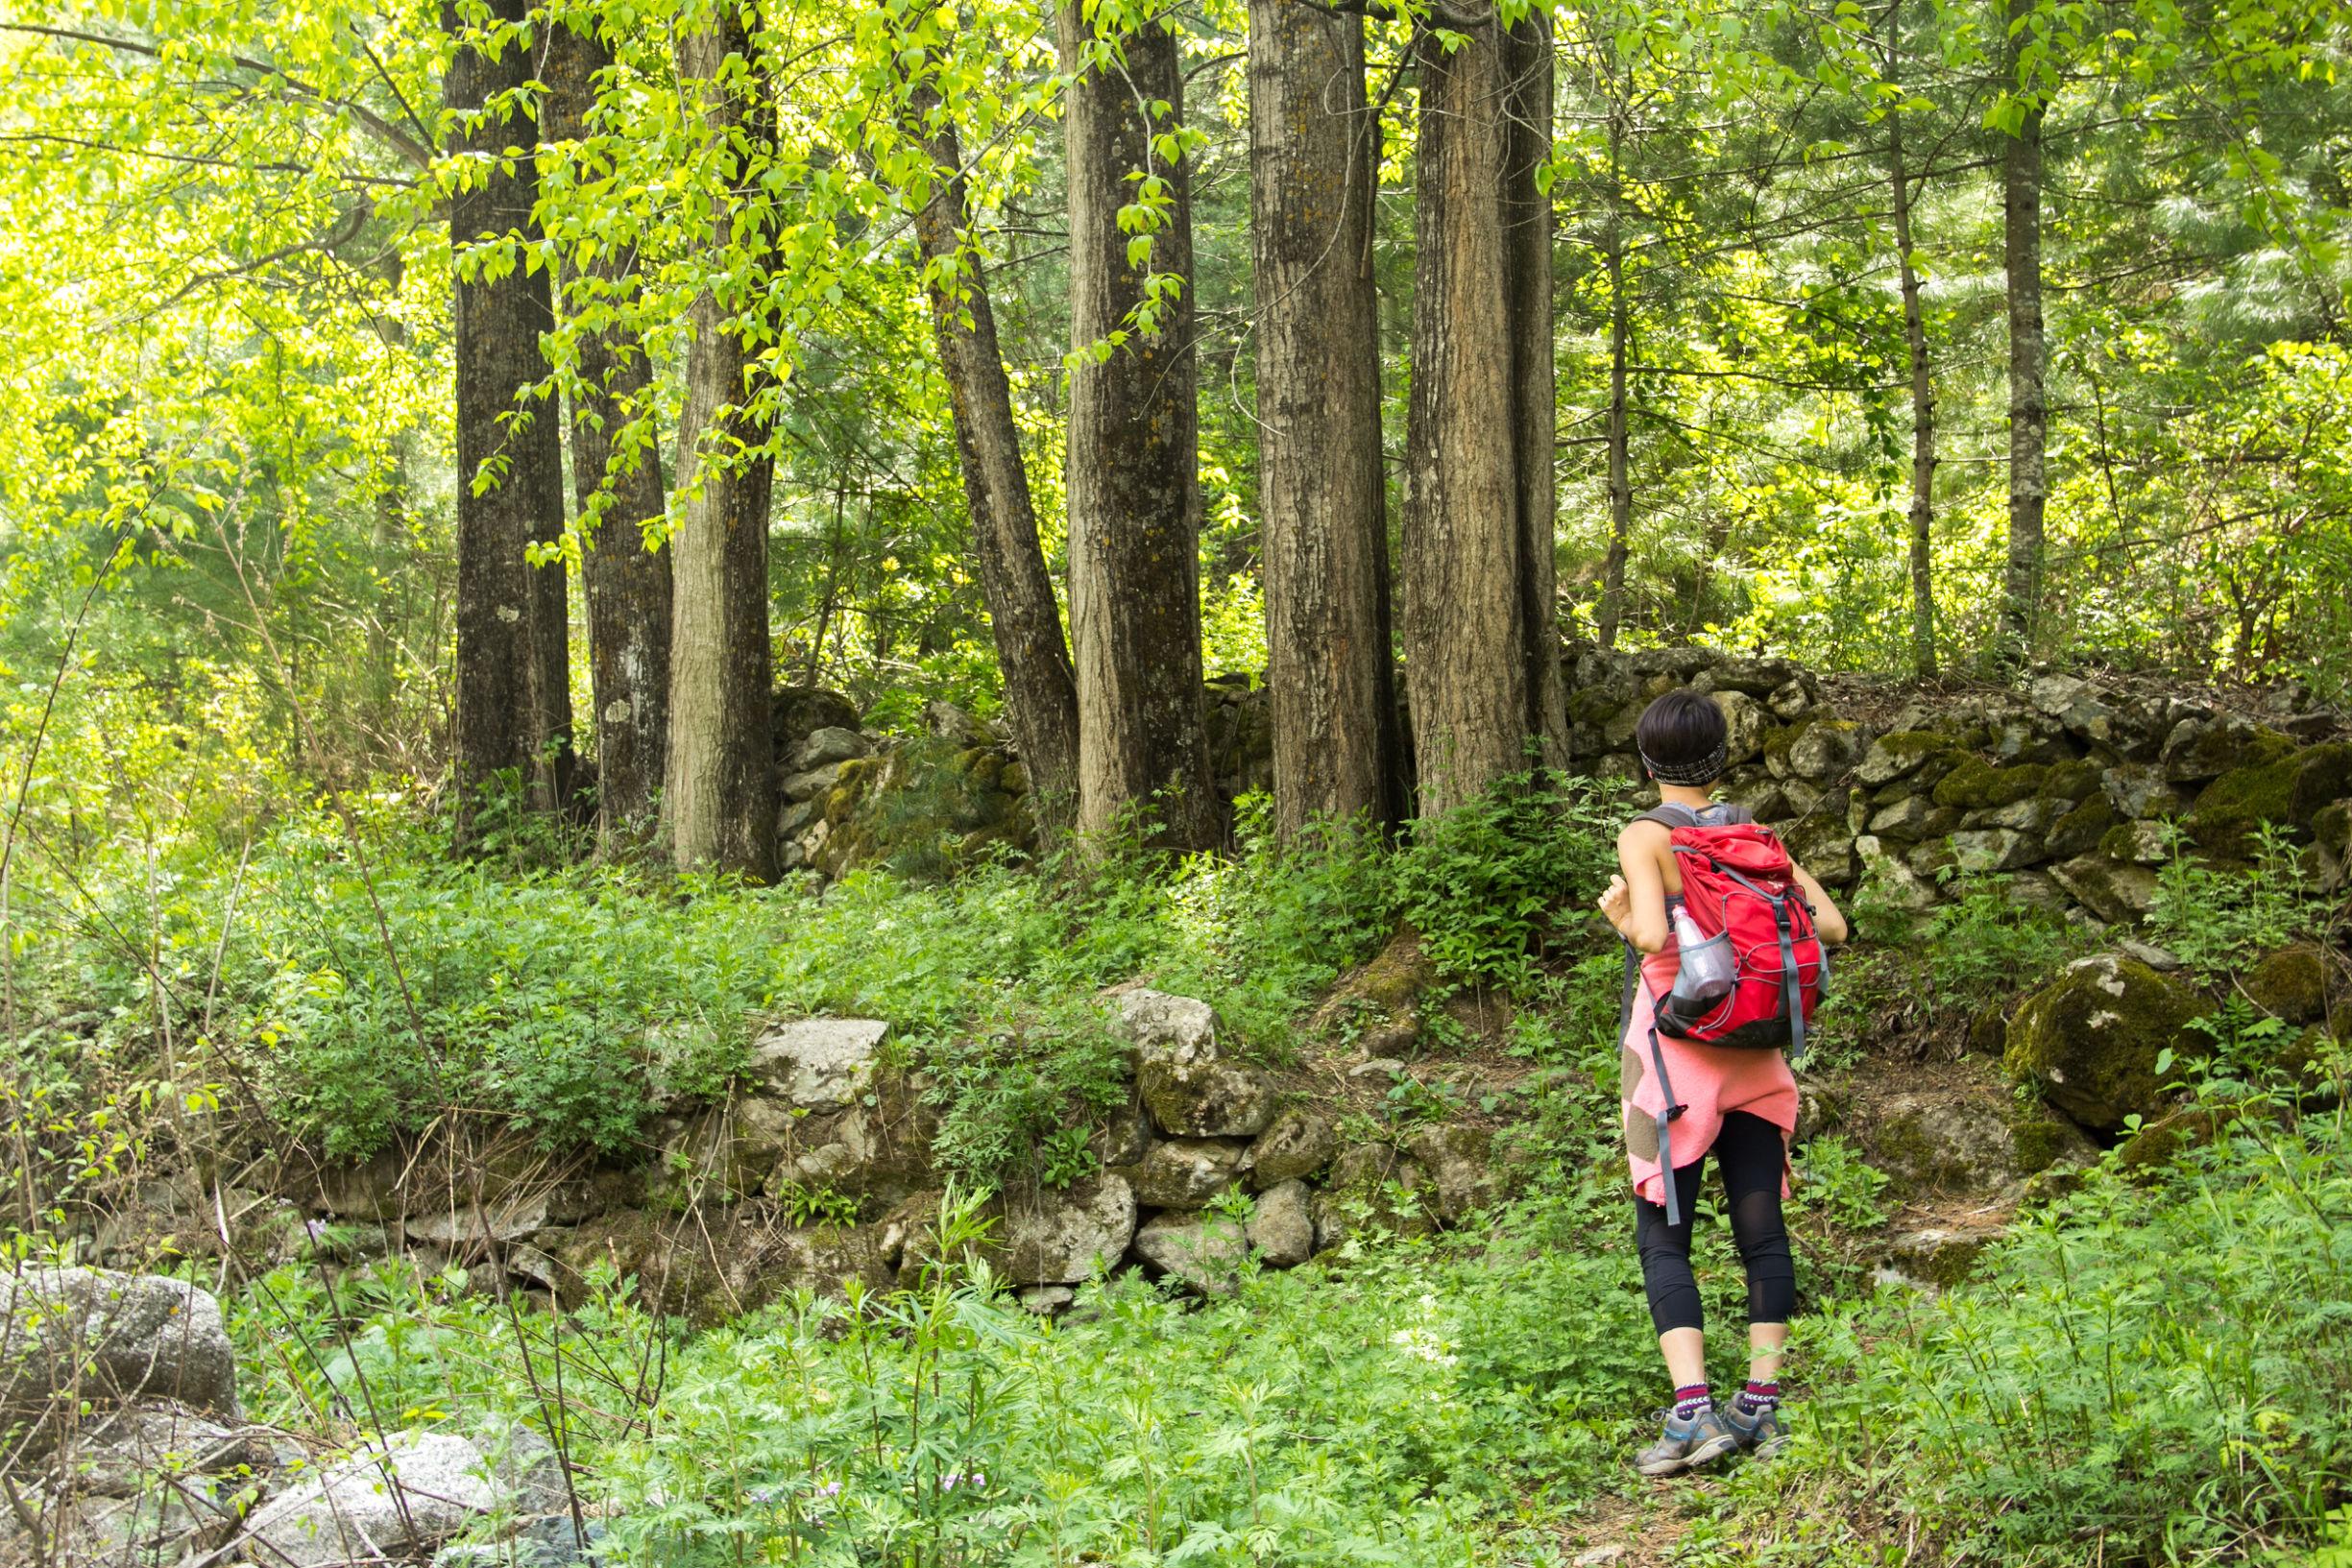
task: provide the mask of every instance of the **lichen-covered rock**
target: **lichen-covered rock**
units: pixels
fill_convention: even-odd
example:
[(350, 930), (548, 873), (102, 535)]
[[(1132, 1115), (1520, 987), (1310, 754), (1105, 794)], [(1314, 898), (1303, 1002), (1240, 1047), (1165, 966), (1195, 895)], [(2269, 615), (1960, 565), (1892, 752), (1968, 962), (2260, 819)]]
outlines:
[(1884, 1266), (1905, 1280), (1940, 1292), (1968, 1279), (1996, 1231), (1929, 1226), (1897, 1232), (1888, 1238), (1883, 1250)]
[(1224, 1218), (1162, 1214), (1148, 1219), (1134, 1235), (1134, 1254), (1153, 1268), (1207, 1295), (1226, 1295), (1237, 1288), (1249, 1248), (1242, 1225)]
[(1218, 1020), (1214, 1009), (1206, 1002), (1138, 986), (1117, 994), (1111, 1026), (1114, 1033), (1145, 1054), (1158, 1054), (1178, 1062), (1214, 1059), (1217, 1054)]
[(2024, 833), (2041, 842), (2055, 823), (2072, 809), (2071, 803), (2062, 798), (2041, 795), (2003, 807), (1967, 813), (1963, 825), (1969, 831), (2006, 830)]
[(1795, 823), (1782, 825), (1782, 837), (1792, 857), (1827, 888), (1851, 887), (1857, 873), (1855, 839), (1842, 819), (1817, 814), (1798, 819)]
[(814, 730), (795, 748), (790, 764), (793, 773), (804, 773), (869, 755), (873, 745), (854, 728), (827, 725)]
[(2241, 1105), (2189, 1106), (2152, 1120), (2118, 1146), (2118, 1159), (2127, 1171), (2146, 1172), (2167, 1166), (2191, 1149), (2211, 1145), (2246, 1113)]
[(1912, 795), (1886, 806), (1877, 808), (1864, 821), (1864, 831), (1874, 837), (1904, 844), (1915, 843), (1929, 833), (1928, 823), (1943, 808), (1935, 808), (1926, 796)]
[(1493, 1200), (1495, 1187), (1491, 1165), (1491, 1139), (1484, 1129), (1458, 1123), (1444, 1123), (1422, 1127), (1406, 1140), (1407, 1152), (1427, 1175), (1432, 1189), (1431, 1207), (1442, 1223), (1452, 1224)]
[(1428, 1176), (1418, 1162), (1387, 1146), (1364, 1145), (1346, 1150), (1334, 1162), (1327, 1187), (1314, 1197), (1316, 1246), (1319, 1252), (1351, 1237), (1386, 1232), (1400, 1235), (1426, 1235), (1435, 1228)]
[(2184, 800), (2157, 764), (2143, 762), (2121, 762), (2104, 770), (2099, 778), (2102, 792), (2121, 816), (2137, 820), (2170, 816), (2180, 809)]
[(1774, 725), (1773, 713), (1756, 696), (1736, 689), (1724, 689), (1713, 692), (1713, 700), (1724, 714), (1727, 730), (1727, 760), (1732, 766), (1745, 763), (1761, 755), (1766, 734)]
[(1744, 808), (1757, 822), (1772, 822), (1795, 815), (1797, 810), (1790, 802), (1782, 784), (1767, 774), (1728, 782), (1716, 794), (1723, 803)]
[(881, 1058), (889, 1025), (880, 1020), (823, 1017), (786, 1021), (770, 1025), (754, 1039), (750, 1051), (750, 1071), (791, 1105), (813, 1112), (841, 1109), (861, 1097)]
[(2003, 807), (2031, 798), (2042, 790), (2047, 773), (2045, 766), (2031, 763), (1999, 767), (1974, 757), (1965, 760), (1936, 785), (1931, 795), (1936, 804), (1969, 811)]
[(2052, 858), (2070, 858), (2095, 851), (2107, 832), (2117, 824), (2118, 818), (2114, 806), (2105, 793), (2095, 793), (2055, 820), (2045, 838), (2045, 847)]
[(2267, 762), (2235, 768), (2219, 776), (2199, 793), (2184, 822), (2191, 835), (2207, 853), (2236, 858), (2250, 857), (2258, 842), (2260, 826), (2267, 822), (2306, 839), (2318, 813), (2339, 797), (2352, 791), (2352, 744), (2334, 743), (2313, 746)]
[(1911, 869), (1893, 848), (1875, 835), (1866, 834), (1855, 839), (1855, 849), (1862, 865), (1862, 885), (1879, 901), (1901, 909), (1925, 910), (1938, 902), (1938, 891), (1929, 880)]
[(1136, 1201), (1145, 1207), (1188, 1210), (1197, 1210), (1235, 1184), (1240, 1175), (1247, 1146), (1224, 1140), (1178, 1138), (1154, 1144), (1139, 1163), (1124, 1170), (1132, 1185)]
[(1338, 1135), (1332, 1117), (1311, 1108), (1295, 1108), (1280, 1115), (1252, 1144), (1248, 1159), (1251, 1185), (1263, 1191), (1291, 1180), (1315, 1175), (1338, 1153)]
[[(122, 1403), (139, 1399), (176, 1401), (195, 1413), (241, 1422), (234, 1356), (218, 1302), (208, 1291), (176, 1279), (80, 1267), (25, 1267), (0, 1276), (0, 1430), (30, 1423), (46, 1429), (83, 1402)], [(4, 1438), (12, 1450), (23, 1439)]]
[(477, 1517), (512, 1503), (511, 1494), (493, 1477), (483, 1454), (466, 1439), (440, 1433), (405, 1432), (316, 1473), (266, 1502), (253, 1514), (233, 1551), (235, 1557), (299, 1568), (338, 1568), (342, 1564), (405, 1559), (458, 1532)]
[(2071, 897), (2101, 921), (2113, 923), (2135, 923), (2146, 915), (2158, 887), (2157, 875), (2146, 867), (2094, 853), (2052, 866), (2050, 873)]
[(2003, 829), (1953, 832), (1949, 838), (1954, 867), (1964, 875), (1980, 875), (2016, 870), (2039, 861), (2045, 854), (2039, 838), (2030, 833)]
[(840, 782), (843, 763), (832, 762), (805, 771), (788, 774), (783, 779), (779, 787), (784, 799), (796, 802), (809, 801), (823, 803)]
[(608, 1266), (618, 1280), (635, 1280), (638, 1297), (658, 1314), (677, 1315), (705, 1328), (756, 1310), (796, 1288), (837, 1295), (851, 1277), (872, 1290), (892, 1285), (908, 1235), (904, 1223), (791, 1227), (763, 1205), (737, 1205), (679, 1213), (628, 1209), (595, 1217), (570, 1230), (542, 1232), (537, 1244), (552, 1262), (556, 1298), (569, 1309), (589, 1299), (592, 1275)]
[(2240, 986), (2249, 1000), (2268, 1013), (2290, 1024), (2305, 1024), (2325, 1016), (2328, 985), (2328, 959), (2321, 949), (2311, 943), (2297, 943), (2275, 951), (2258, 961), (2240, 980)]
[(1936, 1194), (2000, 1193), (2065, 1157), (2089, 1158), (2096, 1150), (2079, 1130), (2047, 1118), (2023, 1119), (1999, 1092), (1966, 1096), (1919, 1092), (1894, 1095), (1872, 1105), (1869, 1115), (1855, 1120), (1855, 1132), (1873, 1166), (1887, 1174), (1897, 1194), (1907, 1198)]
[(1311, 1191), (1303, 1180), (1290, 1179), (1269, 1188), (1257, 1195), (1254, 1210), (1245, 1231), (1247, 1241), (1269, 1267), (1287, 1268), (1306, 1262), (1314, 1253), (1314, 1233)]
[(2291, 754), (2295, 744), (2290, 737), (2238, 717), (2206, 718), (2192, 716), (2181, 719), (2165, 740), (2158, 758), (2168, 780), (2177, 784), (2203, 783), (2237, 769), (2263, 766)]
[(2099, 839), (2098, 852), (2110, 859), (2144, 866), (2160, 865), (2170, 857), (2170, 831), (2166, 823), (2154, 821), (2129, 821), (2115, 825)]
[(1870, 736), (1855, 721), (1814, 716), (1772, 732), (1763, 746), (1766, 763), (1776, 778), (1793, 778), (1819, 782), (1840, 778), (1859, 762), (1870, 745)]
[(1113, 1173), (1076, 1181), (1064, 1192), (1044, 1191), (1004, 1198), (1005, 1272), (1016, 1284), (1080, 1284), (1115, 1266), (1134, 1238), (1137, 1220), (1137, 1197), (1128, 1182)]
[(2075, 961), (2055, 979), (2027, 998), (2009, 1023), (2003, 1066), (2015, 1079), (2035, 1083), (2047, 1098), (2086, 1128), (2121, 1130), (2128, 1116), (2153, 1116), (2164, 1104), (2164, 1083), (2155, 1066), (2162, 1053), (2186, 1054), (2193, 1044), (2192, 1023), (2207, 1009), (2197, 992), (2123, 954), (2109, 953)]
[(1855, 769), (1854, 782), (1863, 788), (1879, 789), (1924, 770), (1934, 774), (1919, 787), (1929, 789), (1963, 760), (1951, 736), (1925, 729), (1899, 731), (1879, 736)]
[(1137, 1085), (1144, 1103), (1159, 1129), (1178, 1138), (1249, 1138), (1263, 1132), (1274, 1118), (1276, 1088), (1271, 1076), (1256, 1069), (1214, 1059), (1182, 1060), (1152, 1051), (1143, 1055), (1136, 1067)]

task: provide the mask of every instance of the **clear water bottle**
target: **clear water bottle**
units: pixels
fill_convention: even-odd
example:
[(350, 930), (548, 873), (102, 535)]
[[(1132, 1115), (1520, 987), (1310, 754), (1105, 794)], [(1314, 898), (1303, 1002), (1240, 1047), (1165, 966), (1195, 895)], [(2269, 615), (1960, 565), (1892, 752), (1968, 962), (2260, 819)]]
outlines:
[(1728, 932), (1707, 938), (1685, 907), (1677, 905), (1672, 917), (1678, 947), (1679, 967), (1670, 997), (1683, 1016), (1695, 1016), (1731, 992), (1737, 974)]

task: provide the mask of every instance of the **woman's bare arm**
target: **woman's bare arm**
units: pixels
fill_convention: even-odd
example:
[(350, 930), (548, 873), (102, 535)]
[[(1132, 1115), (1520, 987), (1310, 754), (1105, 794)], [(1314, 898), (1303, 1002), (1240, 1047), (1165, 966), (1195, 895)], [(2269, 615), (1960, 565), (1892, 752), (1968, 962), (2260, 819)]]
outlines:
[(1810, 874), (1791, 861), (1794, 875), (1813, 911), (1817, 933), (1822, 941), (1831, 945), (1841, 945), (1849, 939), (1848, 922), (1834, 902)]
[(1663, 880), (1658, 862), (1658, 847), (1668, 832), (1661, 824), (1645, 822), (1629, 823), (1616, 841), (1621, 871), (1598, 902), (1602, 913), (1637, 952), (1651, 954), (1662, 950), (1670, 937)]

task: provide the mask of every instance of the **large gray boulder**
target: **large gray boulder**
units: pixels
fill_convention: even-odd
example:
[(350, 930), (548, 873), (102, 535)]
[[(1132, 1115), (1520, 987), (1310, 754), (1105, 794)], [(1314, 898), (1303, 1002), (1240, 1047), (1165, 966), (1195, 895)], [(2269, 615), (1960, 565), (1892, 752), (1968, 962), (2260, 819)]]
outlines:
[(2190, 1026), (2210, 1005), (2194, 988), (2121, 953), (2107, 953), (2081, 959), (2025, 1000), (2008, 1023), (2003, 1063), (2013, 1078), (2037, 1085), (2044, 1097), (2085, 1128), (2120, 1131), (2130, 1115), (2153, 1116), (2164, 1107), (2166, 1076), (2156, 1065), (2168, 1050), (2177, 1058), (2191, 1054), (2199, 1038)]
[(467, 1527), (473, 1518), (511, 1505), (514, 1493), (496, 1479), (482, 1452), (466, 1439), (444, 1434), (408, 1432), (358, 1452), (288, 1487), (254, 1512), (233, 1550), (240, 1558), (288, 1568), (337, 1568), (346, 1564), (402, 1558), (429, 1549)]
[(1147, 988), (1133, 988), (1118, 994), (1111, 1025), (1115, 1035), (1135, 1047), (1144, 1057), (1162, 1056), (1178, 1063), (1216, 1058), (1218, 1023), (1214, 1009), (1205, 1002)]
[(1145, 1263), (1208, 1295), (1227, 1294), (1236, 1288), (1249, 1246), (1242, 1224), (1222, 1218), (1162, 1214), (1146, 1222), (1135, 1237), (1134, 1251)]
[(1139, 1164), (1128, 1169), (1137, 1202), (1145, 1207), (1196, 1210), (1234, 1184), (1240, 1174), (1247, 1148), (1235, 1143), (1200, 1139), (1175, 1139), (1153, 1145)]
[(1005, 1270), (1016, 1285), (1080, 1284), (1111, 1269), (1127, 1251), (1136, 1232), (1136, 1195), (1127, 1181), (1112, 1173), (1079, 1181), (1063, 1192), (1043, 1191), (1006, 1201), (1003, 1236), (1006, 1248)]
[(1314, 1252), (1314, 1232), (1311, 1191), (1303, 1181), (1290, 1178), (1257, 1194), (1253, 1215), (1245, 1226), (1245, 1239), (1269, 1267), (1287, 1268), (1306, 1262)]
[(117, 1404), (139, 1400), (174, 1400), (193, 1412), (236, 1423), (244, 1418), (237, 1400), (235, 1359), (218, 1303), (209, 1292), (176, 1279), (76, 1267), (30, 1267), (0, 1277), (0, 1425), (43, 1424), (84, 1403)]
[(814, 1112), (846, 1108), (861, 1096), (877, 1066), (889, 1024), (876, 1020), (823, 1017), (788, 1021), (769, 1025), (752, 1042), (751, 1070), (790, 1104)]
[(1137, 1083), (1144, 1103), (1157, 1126), (1176, 1138), (1253, 1137), (1267, 1129), (1274, 1118), (1276, 1089), (1272, 1077), (1255, 1069), (1215, 1059), (1178, 1060), (1172, 1056), (1146, 1054), (1137, 1065)]
[(1267, 1190), (1290, 1180), (1311, 1176), (1325, 1167), (1340, 1149), (1334, 1120), (1322, 1112), (1300, 1108), (1284, 1112), (1254, 1142), (1248, 1156), (1251, 1185)]

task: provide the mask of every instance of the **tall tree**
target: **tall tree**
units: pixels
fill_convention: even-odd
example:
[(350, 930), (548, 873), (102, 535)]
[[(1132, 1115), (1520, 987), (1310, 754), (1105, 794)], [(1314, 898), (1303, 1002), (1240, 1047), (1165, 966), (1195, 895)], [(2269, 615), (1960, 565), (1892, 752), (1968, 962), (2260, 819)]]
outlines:
[(756, 70), (744, 12), (732, 0), (716, 0), (708, 20), (678, 37), (678, 68), (703, 122), (712, 185), (728, 198), (714, 202), (704, 255), (705, 283), (694, 300), (679, 451), (683, 498), (672, 538), (675, 587), (671, 650), (670, 729), (663, 804), (674, 861), (681, 867), (710, 867), (765, 880), (775, 872), (775, 784), (769, 721), (771, 661), (768, 625), (767, 540), (774, 461), (752, 403), (757, 394), (760, 281), (772, 262), (772, 225), (757, 193), (775, 146), (775, 109)]
[(1433, 29), (1418, 41), (1420, 99), (1416, 193), (1417, 250), (1403, 549), (1405, 657), (1421, 815), (1440, 814), (1520, 765), (1530, 709), (1522, 630), (1520, 483), (1504, 218), (1508, 79), (1495, 23), (1491, 19), (1449, 53)]
[(1607, 50), (1595, 47), (1596, 72), (1606, 83), (1609, 107), (1605, 127), (1607, 149), (1607, 186), (1603, 194), (1606, 212), (1602, 247), (1607, 281), (1609, 316), (1609, 390), (1605, 437), (1610, 523), (1596, 621), (1596, 640), (1603, 650), (1615, 647), (1624, 615), (1632, 517), (1628, 365), (1631, 349), (1631, 310), (1625, 273), (1625, 190), (1622, 162), (1626, 129), (1626, 97)]
[(1998, 651), (2002, 660), (2021, 662), (2030, 655), (2042, 574), (2047, 490), (2047, 354), (2042, 298), (2042, 171), (2045, 95), (2029, 82), (2035, 71), (2026, 55), (2029, 28), (2017, 25), (2040, 21), (2038, 12), (2012, 20), (2006, 56), (2012, 95), (2002, 123), (2001, 172), (2008, 344), (2008, 535)]
[(1252, 233), (1255, 273), (1260, 493), (1275, 823), (1286, 838), (1316, 818), (1388, 814), (1399, 746), (1390, 635), (1376, 304), (1370, 238), (1378, 148), (1365, 95), (1364, 22), (1286, 0), (1251, 0), (1249, 33)]
[(940, 366), (949, 387), (962, 479), (979, 571), (1019, 753), (1029, 772), (1038, 827), (1050, 839), (1073, 824), (1078, 801), (1079, 740), (1077, 687), (1053, 584), (1043, 554), (993, 310), (978, 248), (968, 229), (968, 193), (958, 137), (934, 86), (926, 80), (909, 89), (910, 129), (931, 155), (930, 195), (917, 206), (916, 221)]
[(1183, 848), (1208, 845), (1220, 832), (1206, 752), (1198, 579), (1199, 491), (1191, 226), (1186, 161), (1181, 155), (1182, 85), (1177, 36), (1166, 22), (1147, 19), (1116, 43), (1099, 38), (1080, 0), (1063, 0), (1055, 13), (1062, 68), (1072, 78), (1065, 104), (1072, 363), (1067, 442), (1071, 613), (1079, 717), (1079, 827), (1102, 835), (1133, 809), (1150, 811), (1160, 842)]
[(537, 182), (533, 157), (505, 157), (509, 148), (530, 149), (539, 136), (522, 86), (529, 78), (528, 52), (513, 32), (527, 16), (526, 0), (493, 0), (485, 28), (470, 28), (446, 5), (443, 24), (456, 45), (445, 83), (455, 160), (448, 208), (452, 246), (461, 253), (454, 289), (455, 422), (458, 471), (455, 762), (462, 836), (470, 836), (480, 792), (504, 772), (521, 778), (536, 808), (556, 809), (568, 794), (570, 770), (567, 583), (561, 561), (534, 568), (527, 561), (528, 546), (560, 543), (564, 525), (561, 434), (554, 411), (523, 395), (546, 377), (541, 339), (553, 326), (548, 278), (512, 252), (534, 241)]
[(1537, 740), (1545, 766), (1563, 768), (1568, 758), (1564, 674), (1557, 624), (1557, 399), (1554, 342), (1554, 207), (1541, 172), (1552, 157), (1555, 83), (1552, 32), (1544, 9), (1537, 8), (1503, 34), (1501, 51), (1506, 84), (1502, 186), (1507, 333), (1511, 345), (1514, 460), (1518, 530), (1520, 646), (1528, 703), (1525, 733)]
[[(609, 841), (633, 835), (655, 813), (668, 739), (672, 582), (667, 539), (647, 547), (643, 525), (665, 515), (666, 495), (658, 446), (651, 441), (616, 446), (616, 436), (646, 417), (651, 401), (652, 363), (625, 313), (610, 308), (618, 296), (634, 288), (626, 254), (616, 246), (594, 251), (584, 267), (576, 248), (567, 248), (561, 284), (571, 308), (606, 317), (608, 324), (580, 333), (570, 423), (573, 480), (580, 524), (596, 751), (598, 831)], [(589, 146), (599, 74), (613, 65), (612, 50), (591, 23), (550, 26), (544, 66), (546, 135), (550, 142)]]
[(1911, 181), (1903, 141), (1901, 49), (1901, 0), (1891, 0), (1885, 20), (1882, 76), (1896, 91), (1885, 116), (1890, 206), (1903, 312), (1912, 412), (1911, 485), (1907, 519), (1912, 604), (1911, 648), (1914, 672), (1924, 678), (1937, 670), (1932, 573), (1933, 480), (1936, 464), (1935, 393), (1927, 342), (1920, 278), (1914, 261)]

